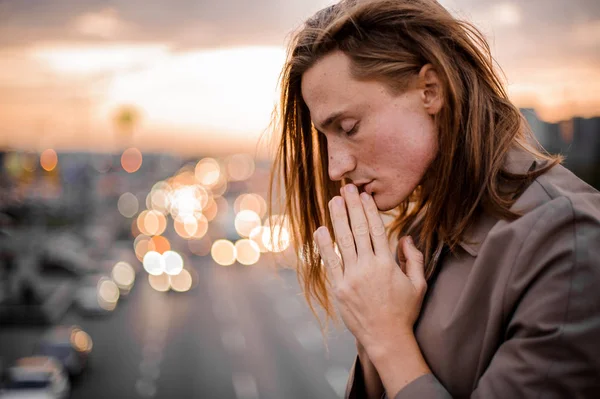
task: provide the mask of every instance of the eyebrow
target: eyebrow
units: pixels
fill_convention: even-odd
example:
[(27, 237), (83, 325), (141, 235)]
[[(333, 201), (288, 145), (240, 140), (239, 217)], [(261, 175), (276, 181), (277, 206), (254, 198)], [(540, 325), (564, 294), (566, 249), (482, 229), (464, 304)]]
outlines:
[(328, 129), (335, 121), (341, 117), (344, 113), (343, 111), (337, 111), (328, 116), (323, 122), (319, 124), (315, 124), (315, 125), (319, 131), (323, 131)]

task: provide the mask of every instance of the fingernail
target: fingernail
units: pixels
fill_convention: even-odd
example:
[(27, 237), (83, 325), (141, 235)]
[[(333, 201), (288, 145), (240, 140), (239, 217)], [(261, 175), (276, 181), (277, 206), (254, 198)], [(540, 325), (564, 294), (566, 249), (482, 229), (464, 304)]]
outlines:
[(407, 241), (409, 245), (414, 247), (414, 243), (412, 238), (411, 236), (407, 236)]
[(348, 184), (347, 186), (346, 184), (346, 190), (351, 193), (356, 193), (357, 191), (357, 190), (356, 186), (352, 184)]
[(362, 201), (366, 203), (369, 199), (369, 195), (367, 193), (363, 192), (360, 196)]
[(336, 197), (334, 200), (337, 206), (342, 207), (344, 205), (344, 201), (342, 197)]

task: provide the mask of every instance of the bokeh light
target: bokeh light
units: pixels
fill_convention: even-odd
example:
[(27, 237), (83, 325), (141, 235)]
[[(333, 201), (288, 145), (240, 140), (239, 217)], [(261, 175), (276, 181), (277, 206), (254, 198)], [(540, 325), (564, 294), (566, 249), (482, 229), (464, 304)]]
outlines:
[(188, 216), (183, 219), (183, 227), (188, 236), (191, 237), (195, 235), (198, 229), (198, 223), (197, 219), (193, 216)]
[(153, 211), (146, 212), (143, 220), (143, 224), (145, 229), (145, 233), (148, 235), (155, 235), (159, 234), (160, 222), (158, 215), (157, 217), (157, 212)]
[(241, 237), (249, 237), (252, 230), (261, 225), (261, 220), (259, 216), (253, 211), (249, 210), (243, 210), (236, 215), (234, 223), (236, 230)]
[(187, 269), (183, 269), (178, 275), (170, 276), (170, 283), (171, 289), (177, 292), (186, 292), (190, 290), (192, 286), (192, 277)]
[(112, 156), (109, 154), (98, 154), (93, 154), (91, 161), (92, 166), (97, 172), (102, 173), (107, 173), (111, 169), (112, 165)]
[(156, 235), (160, 235), (166, 230), (167, 224), (167, 220), (165, 216), (160, 212), (153, 210), (145, 210), (139, 214), (137, 220), (137, 226), (140, 232), (146, 235), (151, 236)]
[(151, 242), (151, 238), (147, 236), (143, 235), (138, 235), (134, 241), (134, 251), (138, 260), (143, 261), (144, 256), (146, 255), (148, 251), (152, 250), (154, 247)]
[(74, 328), (70, 335), (70, 341), (74, 348), (79, 352), (86, 353), (90, 353), (93, 347), (93, 342), (90, 336), (85, 332), (79, 328)]
[(217, 264), (224, 266), (229, 266), (233, 264), (236, 259), (236, 251), (235, 247), (233, 243), (227, 240), (222, 239), (214, 242), (211, 248), (211, 253), (212, 257)]
[(205, 188), (199, 185), (195, 185), (191, 186), (182, 186), (174, 191), (170, 199), (170, 206), (169, 211), (174, 218), (182, 218), (188, 216), (193, 216), (198, 213), (202, 212), (203, 208), (207, 205), (210, 200), (210, 194)]
[(115, 282), (107, 278), (101, 278), (98, 283), (97, 287), (98, 299), (99, 304), (103, 309), (111, 311), (115, 309), (120, 295), (119, 289)]
[(241, 181), (249, 179), (255, 171), (255, 164), (251, 156), (247, 154), (236, 154), (227, 158), (227, 172), (230, 180), (235, 181)]
[(159, 235), (163, 234), (166, 229), (167, 225), (167, 219), (162, 213), (157, 211), (152, 210), (147, 213), (145, 220), (145, 225), (147, 230), (150, 235)]
[(209, 158), (204, 158), (198, 162), (195, 168), (195, 176), (198, 182), (207, 187), (212, 188), (219, 183), (221, 172), (219, 164), (215, 159)]
[(121, 157), (121, 163), (122, 167), (126, 172), (130, 173), (134, 173), (139, 170), (141, 166), (143, 161), (143, 157), (141, 152), (136, 148), (132, 147), (125, 150)]
[(160, 273), (162, 274), (156, 275), (149, 274), (148, 279), (149, 285), (155, 290), (159, 292), (165, 292), (169, 291), (170, 287), (170, 280), (169, 276), (165, 273)]
[(126, 192), (119, 197), (118, 204), (118, 209), (122, 216), (128, 218), (132, 218), (137, 213), (139, 208), (139, 204), (136, 196), (129, 192)]
[(158, 275), (162, 274), (165, 270), (166, 264), (165, 266), (165, 261), (162, 255), (155, 251), (148, 251), (145, 255), (143, 259), (143, 266), (146, 271), (152, 275)]
[(173, 224), (174, 222), (174, 229), (177, 234), (182, 238), (187, 239), (191, 239), (196, 231), (198, 226), (197, 219), (193, 216), (184, 216), (186, 217), (181, 217), (174, 219)]
[(58, 157), (56, 151), (52, 149), (47, 149), (41, 153), (40, 158), (40, 165), (45, 171), (49, 172), (55, 169), (58, 163)]
[(195, 175), (193, 169), (193, 165), (187, 165), (180, 169), (180, 170), (177, 174), (170, 179), (171, 186), (175, 189), (186, 186), (192, 186), (197, 183)]
[(286, 219), (280, 215), (274, 215), (266, 220), (265, 221), (264, 225), (268, 230), (268, 234), (263, 235), (263, 243), (268, 250), (276, 253), (285, 251), (290, 246), (290, 240), (289, 225)]
[(162, 256), (164, 260), (164, 266), (165, 264), (164, 272), (169, 275), (174, 276), (179, 274), (183, 270), (184, 262), (182, 257), (177, 252), (173, 251), (166, 251)]
[(133, 219), (132, 218), (131, 229), (131, 234), (133, 238), (137, 237), (142, 234), (137, 224), (137, 218)]
[(120, 261), (114, 265), (111, 274), (112, 279), (116, 283), (120, 290), (126, 292), (130, 291), (134, 283), (135, 279), (135, 271), (132, 266), (128, 262)]
[(263, 226), (258, 226), (252, 230), (250, 234), (249, 239), (255, 242), (258, 246), (261, 253), (269, 252), (268, 248), (265, 246), (265, 242), (269, 242), (270, 238), (269, 239), (270, 229)]
[(256, 213), (261, 218), (265, 216), (267, 210), (267, 206), (266, 202), (262, 196), (255, 194), (249, 193), (251, 194), (242, 194), (235, 200), (234, 207), (235, 212), (238, 213), (244, 210), (250, 210)]
[(225, 175), (221, 175), (220, 174), (219, 179), (215, 185), (211, 186), (211, 192), (214, 197), (220, 197), (224, 195), (227, 191), (228, 187), (228, 183), (227, 179)]
[(160, 236), (155, 236), (150, 239), (149, 248), (149, 250), (152, 250), (157, 252), (161, 254), (163, 254), (171, 249), (171, 246), (169, 240), (163, 236), (158, 235)]
[(31, 153), (24, 153), (26, 154), (21, 154), (20, 159), (21, 167), (25, 170), (29, 172), (34, 172), (37, 168), (37, 156)]
[(137, 220), (137, 226), (139, 231), (145, 235), (150, 235), (145, 227), (145, 218), (149, 211), (148, 210), (144, 210), (138, 215)]
[(162, 189), (153, 190), (148, 194), (147, 207), (148, 209), (152, 209), (160, 212), (164, 214), (168, 213), (170, 206), (170, 195), (169, 191)]
[(196, 239), (200, 239), (205, 236), (208, 230), (209, 224), (209, 223), (206, 217), (202, 214), (201, 214), (196, 218), (195, 219), (196, 223), (195, 224), (195, 230), (192, 235), (192, 238)]
[(260, 249), (258, 245), (253, 241), (248, 239), (240, 239), (235, 244), (236, 254), (236, 258), (238, 262), (244, 265), (252, 265), (258, 262), (260, 258)]
[(210, 198), (209, 202), (208, 202), (206, 207), (203, 210), (203, 214), (209, 222), (213, 220), (216, 216), (218, 211), (217, 201), (216, 203), (214, 198)]

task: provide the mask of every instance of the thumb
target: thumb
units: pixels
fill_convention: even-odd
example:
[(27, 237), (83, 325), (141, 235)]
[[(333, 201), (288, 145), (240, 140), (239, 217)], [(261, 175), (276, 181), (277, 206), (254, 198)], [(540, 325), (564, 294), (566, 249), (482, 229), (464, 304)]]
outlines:
[(424, 273), (424, 255), (416, 247), (411, 237), (407, 236), (401, 239), (402, 250), (399, 254), (400, 260), (405, 261), (405, 273), (416, 289), (426, 286), (426, 283)]

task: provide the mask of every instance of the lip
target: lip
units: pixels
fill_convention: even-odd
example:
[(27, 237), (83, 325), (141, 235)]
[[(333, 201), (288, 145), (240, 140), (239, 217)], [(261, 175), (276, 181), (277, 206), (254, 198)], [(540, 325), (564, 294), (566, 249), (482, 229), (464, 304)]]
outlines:
[(372, 181), (367, 184), (363, 186), (364, 191), (368, 193), (369, 195), (373, 195), (373, 185), (374, 181)]
[(353, 180), (352, 184), (353, 184), (358, 188), (360, 193), (364, 192), (365, 190), (365, 185), (369, 183), (370, 183), (370, 181), (358, 182), (354, 182)]

